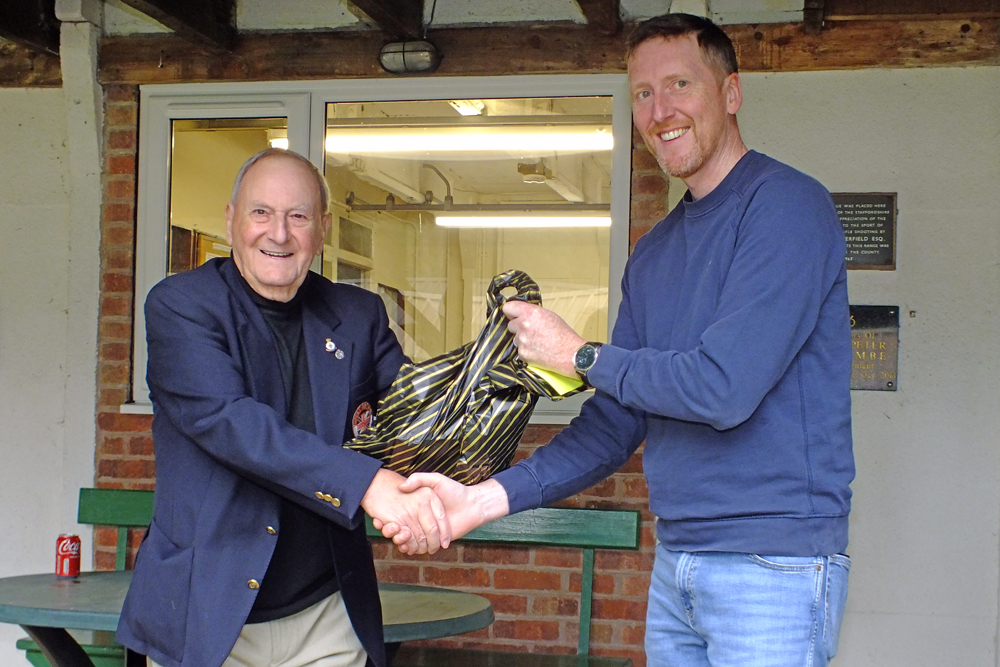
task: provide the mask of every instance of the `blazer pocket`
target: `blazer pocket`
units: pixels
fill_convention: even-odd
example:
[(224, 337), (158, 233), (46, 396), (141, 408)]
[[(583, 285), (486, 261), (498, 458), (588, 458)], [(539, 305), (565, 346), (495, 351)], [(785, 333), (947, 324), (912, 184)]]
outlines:
[(131, 600), (133, 621), (131, 625), (138, 638), (157, 648), (170, 657), (180, 661), (184, 653), (193, 556), (193, 547), (182, 548), (175, 545), (159, 528), (154, 520), (151, 524), (137, 561), (128, 596)]

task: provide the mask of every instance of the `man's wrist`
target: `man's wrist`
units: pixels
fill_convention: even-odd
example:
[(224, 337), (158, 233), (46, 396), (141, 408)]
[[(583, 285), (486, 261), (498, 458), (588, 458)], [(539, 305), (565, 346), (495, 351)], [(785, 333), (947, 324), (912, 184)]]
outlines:
[(587, 342), (578, 348), (574, 356), (574, 370), (587, 385), (592, 386), (587, 375), (596, 362), (599, 356), (602, 344), (598, 342)]

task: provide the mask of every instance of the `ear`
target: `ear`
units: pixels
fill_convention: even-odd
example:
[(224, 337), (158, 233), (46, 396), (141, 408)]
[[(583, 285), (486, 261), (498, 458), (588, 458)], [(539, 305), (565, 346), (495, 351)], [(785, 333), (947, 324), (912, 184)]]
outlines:
[(326, 238), (332, 223), (332, 215), (328, 213), (322, 216), (321, 221), (321, 233), (315, 254), (315, 256), (321, 255), (323, 248), (323, 243)]
[(233, 204), (230, 202), (225, 206), (226, 229), (226, 241), (231, 248), (233, 244), (233, 225), (234, 213), (235, 213)]
[(726, 103), (727, 112), (731, 115), (735, 115), (739, 110), (742, 104), (742, 96), (740, 79), (738, 73), (733, 73), (728, 75), (723, 85), (723, 92)]

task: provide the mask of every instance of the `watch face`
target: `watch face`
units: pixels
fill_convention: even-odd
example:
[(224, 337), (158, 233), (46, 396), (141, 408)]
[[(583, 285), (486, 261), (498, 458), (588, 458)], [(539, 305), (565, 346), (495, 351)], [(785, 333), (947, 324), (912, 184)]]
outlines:
[(589, 370), (591, 366), (596, 362), (597, 350), (592, 344), (584, 344), (577, 352), (575, 358), (575, 366), (578, 371), (584, 371)]

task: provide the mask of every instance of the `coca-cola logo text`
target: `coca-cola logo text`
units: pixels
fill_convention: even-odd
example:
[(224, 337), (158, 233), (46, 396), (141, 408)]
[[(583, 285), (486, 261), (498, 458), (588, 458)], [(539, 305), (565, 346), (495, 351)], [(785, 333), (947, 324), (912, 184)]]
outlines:
[(75, 556), (80, 554), (80, 543), (76, 542), (72, 542), (67, 540), (59, 543), (57, 550), (57, 554), (63, 556)]

